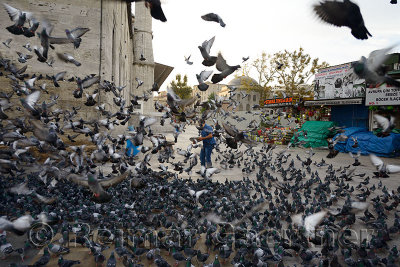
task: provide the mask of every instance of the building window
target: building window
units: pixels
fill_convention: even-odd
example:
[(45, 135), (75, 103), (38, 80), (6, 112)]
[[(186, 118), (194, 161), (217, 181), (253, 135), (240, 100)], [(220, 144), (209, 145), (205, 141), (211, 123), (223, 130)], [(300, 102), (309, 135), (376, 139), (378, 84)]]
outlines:
[(252, 100), (251, 99), (251, 95), (249, 94), (247, 98), (248, 98), (248, 101)]
[(253, 101), (256, 101), (256, 95), (253, 95)]
[(246, 111), (250, 111), (250, 104), (247, 104), (246, 107)]

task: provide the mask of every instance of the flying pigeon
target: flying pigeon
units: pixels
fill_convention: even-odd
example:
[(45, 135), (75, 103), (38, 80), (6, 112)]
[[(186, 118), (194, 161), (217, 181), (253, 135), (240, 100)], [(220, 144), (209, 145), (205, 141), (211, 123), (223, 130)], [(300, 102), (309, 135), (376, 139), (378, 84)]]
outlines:
[(57, 55), (58, 57), (66, 62), (69, 62), (75, 64), (77, 66), (81, 66), (81, 63), (75, 60), (75, 59), (71, 54), (65, 53), (57, 53)]
[(206, 21), (213, 21), (218, 23), (223, 27), (227, 26), (226, 25), (223, 21), (221, 17), (217, 14), (213, 13), (209, 13), (200, 17), (202, 18), (202, 19)]
[(31, 59), (32, 57), (32, 55), (26, 55), (21, 53), (17, 51), (16, 53), (17, 53), (19, 57), (18, 60), (20, 63), (26, 63), (28, 59)]
[(214, 74), (212, 78), (212, 81), (214, 84), (219, 82), (231, 74), (239, 68), (240, 68), (240, 65), (233, 66), (229, 66), (226, 62), (226, 61), (222, 56), (219, 52), (216, 63), (216, 68), (222, 72), (218, 74)]
[(393, 130), (395, 127), (395, 118), (392, 116), (390, 116), (390, 120), (380, 115), (376, 114), (375, 113), (374, 118), (377, 122), (378, 126), (382, 128), (382, 132), (378, 135), (384, 137), (385, 137), (389, 135), (392, 129)]
[(249, 58), (249, 56), (247, 57), (242, 57), (242, 63), (246, 62)]
[(3, 3), (4, 7), (6, 10), (9, 16), (11, 21), (15, 22), (15, 24), (8, 27), (6, 29), (10, 32), (16, 35), (20, 35), (24, 33), (26, 29), (24, 25), (26, 21), (32, 19), (32, 13), (30, 12), (22, 11), (9, 5), (5, 3)]
[(201, 91), (206, 91), (208, 89), (209, 85), (208, 86), (205, 82), (210, 76), (213, 72), (214, 71), (207, 71), (205, 70), (200, 73), (201, 74), (196, 74), (196, 77), (199, 83), (198, 88)]
[(339, 1), (330, 1), (326, 0), (314, 5), (314, 11), (319, 18), (324, 21), (339, 27), (345, 26), (350, 28), (352, 34), (355, 38), (363, 40), (368, 39), (368, 36), (372, 36), (364, 25), (364, 21), (362, 16), (358, 5), (349, 0)]
[(203, 65), (208, 66), (212, 66), (216, 63), (217, 59), (217, 57), (213, 56), (210, 55), (210, 50), (212, 46), (215, 39), (215, 36), (209, 40), (204, 41), (201, 46), (198, 46), (202, 55), (204, 59), (202, 63)]
[(78, 27), (70, 31), (67, 29), (65, 30), (67, 38), (74, 44), (74, 49), (79, 48), (81, 42), (81, 38), (80, 37), (82, 36), (90, 30), (89, 28), (82, 28)]
[(138, 78), (136, 76), (135, 80), (136, 80), (138, 84), (136, 89), (137, 89), (141, 86), (142, 86), (144, 82)]
[(6, 39), (8, 40), (1, 42), (8, 48), (10, 48), (10, 46), (9, 46), (12, 41), (11, 37), (10, 39)]
[(191, 55), (188, 57), (185, 56), (185, 60), (188, 65), (192, 65), (194, 63), (190, 61), (190, 59)]
[(374, 173), (377, 177), (381, 177), (385, 178), (389, 177), (388, 174), (389, 173), (395, 173), (400, 172), (400, 166), (396, 165), (385, 164), (380, 158), (373, 154), (370, 154), (370, 159), (372, 163), (376, 168), (379, 171)]
[(358, 62), (353, 62), (352, 65), (355, 74), (361, 79), (365, 79), (367, 83), (372, 84), (379, 86), (383, 83), (387, 83), (395, 86), (400, 88), (400, 82), (386, 75), (386, 71), (384, 66), (384, 62), (386, 61), (388, 57), (387, 53), (397, 45), (394, 45), (387, 48), (379, 50), (376, 50), (370, 53), (368, 59), (363, 56), (361, 58)]

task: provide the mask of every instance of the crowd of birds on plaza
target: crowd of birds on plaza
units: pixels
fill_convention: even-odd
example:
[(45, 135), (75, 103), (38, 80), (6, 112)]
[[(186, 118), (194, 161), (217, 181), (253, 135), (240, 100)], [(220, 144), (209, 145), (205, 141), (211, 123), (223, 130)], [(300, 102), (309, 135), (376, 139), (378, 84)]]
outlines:
[[(289, 261), (305, 266), (397, 266), (399, 254), (396, 245), (390, 245), (390, 240), (397, 239), (400, 231), (400, 217), (395, 213), (400, 200), (400, 188), (387, 188), (382, 180), (377, 184), (358, 167), (360, 154), (350, 154), (355, 161), (353, 165), (337, 167), (323, 159), (319, 162), (313, 160), (314, 151), (310, 149), (303, 155), (290, 155), (290, 146), (280, 151), (272, 144), (258, 146), (245, 135), (261, 125), (252, 119), (245, 132), (224, 121), (228, 116), (239, 122), (247, 119), (234, 114), (239, 102), (232, 97), (237, 94), (246, 99), (247, 93), (230, 86), (231, 112), (222, 108), (222, 98), (200, 103), (197, 96), (182, 100), (170, 89), (167, 95), (167, 107), (155, 101), (155, 109), (162, 113), (160, 124), (170, 123), (178, 130), (174, 133), (176, 140), (188, 125), (196, 124), (199, 119), (214, 121), (214, 136), (217, 141), (215, 160), (220, 166), (200, 170), (201, 178), (197, 180), (180, 178), (183, 171), (191, 176), (199, 164), (196, 149), (202, 145), (195, 140), (184, 150), (178, 148), (175, 154), (165, 136), (151, 130), (158, 120), (152, 117), (141, 117), (135, 131), (119, 135), (112, 134), (115, 126), (128, 124), (140, 99), (147, 102), (160, 87), (155, 84), (141, 95), (132, 95), (128, 104), (122, 94), (124, 87), (94, 75), (70, 78), (69, 82), (76, 82), (77, 89), (71, 92), (76, 99), (86, 97), (85, 105), (98, 111), (101, 116), (99, 120), (83, 120), (79, 105), (61, 109), (58, 105), (57, 91), (66, 75), (65, 71), (52, 76), (37, 74), (31, 76), (25, 73), (29, 61), (36, 60), (51, 67), (54, 62), (53, 46), (72, 46), (78, 50), (84, 43), (84, 35), (91, 29), (79, 27), (67, 31), (65, 36), (52, 36), (53, 27), (49, 21), (36, 19), (34, 14), (4, 3), (4, 7), (14, 24), (5, 28), (13, 35), (25, 35), (27, 44), (13, 43), (11, 37), (2, 43), (13, 53), (17, 52), (20, 65), (2, 56), (0, 60), (1, 75), (10, 79), (10, 90), (0, 91), (0, 214), (0, 252), (5, 259), (19, 254), (21, 260), (9, 266), (46, 266), (53, 255), (58, 256), (58, 266), (88, 265), (69, 257), (71, 244), (78, 244), (92, 254), (96, 265), (116, 266), (119, 260), (126, 266), (170, 266), (171, 259), (176, 264), (214, 266), (226, 264), (234, 266), (286, 266)], [(366, 39), (371, 35), (365, 26), (358, 6), (348, 0), (341, 1), (324, 1), (314, 6), (314, 10), (321, 19), (337, 26), (349, 26), (357, 39)], [(369, 59), (363, 58), (354, 67), (356, 74), (374, 83), (388, 82), (396, 85), (381, 68), (389, 48), (371, 53)], [(206, 67), (215, 66), (221, 72), (212, 76), (212, 83), (218, 83), (241, 67), (228, 65), (222, 55), (210, 56), (214, 37), (199, 46)], [(371, 162), (378, 169), (374, 176), (383, 177), (400, 171), (400, 166), (388, 164), (371, 154)], [(218, 182), (211, 179), (213, 174), (232, 168), (240, 168), (244, 178), (233, 181)], [(374, 231), (369, 240), (351, 241), (353, 225), (360, 225)], [(159, 0), (145, 0), (154, 18), (166, 22)], [(125, 155), (125, 145), (128, 139), (141, 148), (142, 159)], [(390, 134), (395, 121), (378, 115), (376, 119), (383, 129), (382, 138)], [(330, 129), (340, 135), (329, 144), (329, 158), (336, 157), (335, 142), (348, 139), (339, 127)], [(200, 90), (205, 91), (209, 88), (205, 81), (213, 74), (210, 69), (197, 75)], [(57, 53), (58, 58), (79, 68), (82, 64), (69, 53)], [(105, 104), (99, 102), (98, 94), (112, 95), (114, 109), (107, 110)], [(44, 252), (30, 265), (24, 265), (25, 256), (40, 248)], [(27, 239), (22, 247), (17, 247), (8, 241), (8, 233)], [(206, 21), (214, 21), (225, 27), (225, 23), (219, 15), (210, 13), (201, 17)], [(39, 37), (41, 46), (30, 46), (29, 39)], [(278, 115), (269, 120), (262, 117), (264, 123), (276, 125)], [(303, 146), (296, 133), (292, 146)], [(46, 88), (46, 79), (54, 83), (54, 89)], [(106, 174), (102, 167), (110, 164), (112, 172)], [(138, 90), (145, 83), (136, 78)], [(157, 157), (159, 165), (155, 167), (151, 157)], [(87, 141), (84, 145), (73, 145), (83, 139)], [(112, 249), (109, 259), (103, 254)], [(39, 101), (46, 94), (50, 100)], [(254, 181), (247, 177), (255, 173)], [(253, 115), (260, 116), (260, 112), (252, 111)], [(188, 56), (187, 65), (193, 64)]]

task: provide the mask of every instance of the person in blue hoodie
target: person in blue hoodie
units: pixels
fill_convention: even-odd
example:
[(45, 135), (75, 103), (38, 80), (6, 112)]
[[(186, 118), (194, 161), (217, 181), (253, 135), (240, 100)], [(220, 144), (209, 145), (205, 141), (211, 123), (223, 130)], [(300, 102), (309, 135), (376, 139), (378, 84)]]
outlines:
[(216, 144), (216, 142), (213, 136), (213, 130), (212, 126), (206, 124), (205, 120), (201, 120), (200, 122), (201, 132), (201, 136), (197, 138), (197, 141), (201, 141), (203, 142), (203, 146), (200, 153), (200, 158), (201, 166), (203, 167), (210, 168), (212, 167), (211, 156), (212, 151), (214, 148)]

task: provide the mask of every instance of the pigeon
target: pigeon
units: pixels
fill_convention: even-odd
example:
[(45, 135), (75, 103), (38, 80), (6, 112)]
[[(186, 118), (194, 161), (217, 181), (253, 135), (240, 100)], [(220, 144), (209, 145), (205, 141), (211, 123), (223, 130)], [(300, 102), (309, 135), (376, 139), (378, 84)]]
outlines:
[(11, 37), (10, 39), (6, 39), (8, 40), (1, 42), (8, 48), (10, 48), (10, 44), (12, 41)]
[(221, 27), (225, 27), (226, 25), (223, 21), (221, 17), (217, 14), (213, 13), (210, 13), (206, 14), (200, 17), (204, 20), (207, 21), (213, 21), (219, 23)]
[(373, 84), (379, 87), (383, 83), (387, 83), (395, 86), (400, 88), (400, 82), (386, 75), (384, 64), (388, 57), (388, 52), (393, 49), (397, 45), (394, 45), (387, 48), (373, 51), (369, 54), (368, 59), (362, 56), (360, 60), (351, 64), (355, 74), (361, 79), (365, 79), (368, 84)]
[(44, 251), (42, 256), (34, 263), (33, 264), (32, 266), (37, 267), (42, 266), (46, 266), (50, 260), (50, 254), (48, 250), (48, 248), (44, 248), (44, 250), (42, 251)]
[(78, 260), (74, 260), (62, 259), (64, 258), (60, 255), (60, 256), (58, 260), (58, 266), (61, 267), (70, 267), (74, 265), (76, 265), (82, 263)]
[(75, 59), (71, 54), (65, 53), (57, 53), (57, 55), (60, 59), (65, 61), (66, 62), (72, 63), (76, 65), (77, 66), (81, 66), (81, 63), (76, 60)]
[(53, 27), (48, 21), (44, 21), (43, 23), (42, 21), (42, 31), (39, 33), (37, 33), (40, 39), (41, 45), (40, 49), (39, 47), (34, 46), (34, 51), (35, 53), (38, 57), (38, 61), (43, 63), (47, 61), (48, 56), (48, 52), (50, 45), (49, 39), (52, 31)]
[(284, 64), (277, 61), (276, 60), (277, 70), (281, 70)]
[(388, 173), (395, 173), (400, 172), (400, 166), (396, 165), (385, 164), (380, 158), (375, 155), (371, 153), (370, 155), (370, 159), (372, 163), (376, 168), (379, 171), (374, 173), (377, 177), (381, 177), (385, 178), (389, 177)]
[(196, 77), (198, 81), (199, 85), (198, 84), (198, 89), (201, 91), (205, 91), (210, 87), (205, 82), (210, 76), (213, 72), (214, 71), (207, 71), (205, 70), (200, 73), (201, 74), (196, 74)]
[(242, 57), (242, 63), (247, 62), (245, 61), (249, 60), (249, 56), (247, 57)]
[(372, 36), (367, 29), (364, 23), (364, 21), (358, 5), (349, 0), (338, 1), (334, 1), (324, 0), (318, 4), (314, 5), (313, 9), (317, 16), (322, 20), (333, 25), (340, 27), (345, 26), (350, 28), (353, 36), (358, 39), (363, 40), (368, 39), (368, 36)]
[(378, 126), (382, 128), (382, 132), (378, 134), (378, 136), (383, 137), (390, 135), (390, 133), (395, 127), (395, 118), (392, 116), (390, 116), (390, 120), (380, 115), (376, 114), (375, 113), (374, 118), (377, 122)]
[(188, 56), (190, 57), (186, 57), (185, 55), (184, 59), (185, 57), (185, 62), (189, 65), (193, 65), (193, 61), (192, 63), (190, 60), (191, 55)]
[(355, 166), (359, 166), (361, 163), (359, 162), (359, 158), (361, 154), (361, 153), (360, 149), (355, 156), (353, 153), (349, 152), (349, 154), (353, 159), (354, 157), (355, 162), (351, 165)]
[(327, 214), (327, 211), (321, 211), (314, 214), (307, 216), (304, 219), (302, 214), (298, 214), (293, 216), (292, 217), (293, 222), (297, 225), (305, 228), (307, 238), (308, 237), (314, 238), (315, 236), (315, 230), (317, 226), (321, 223)]
[(240, 68), (240, 65), (233, 66), (229, 66), (226, 62), (224, 58), (222, 56), (219, 52), (216, 63), (216, 68), (222, 72), (218, 74), (214, 74), (212, 78), (212, 82), (215, 84), (221, 81), (231, 74), (239, 68)]
[(145, 1), (145, 6), (150, 9), (150, 13), (153, 18), (159, 20), (163, 22), (166, 22), (167, 20), (161, 6), (161, 0), (126, 0), (129, 2), (138, 2)]
[(10, 32), (16, 35), (20, 35), (25, 33), (26, 28), (24, 26), (25, 22), (32, 19), (33, 15), (31, 12), (22, 11), (9, 5), (5, 3), (3, 3), (4, 7), (6, 10), (9, 16), (11, 21), (15, 22), (15, 24), (8, 27), (6, 29)]
[(22, 46), (30, 52), (32, 52), (32, 49), (30, 43), (29, 42), (24, 45)]
[(93, 200), (97, 203), (104, 203), (108, 202), (112, 199), (112, 195), (109, 194), (105, 191), (104, 190), (102, 186), (95, 177), (91, 174), (89, 174), (88, 177), (88, 182), (89, 188), (93, 193)]
[(59, 86), (58, 81), (63, 80), (66, 73), (66, 71), (62, 71), (64, 72), (60, 72), (55, 75), (56, 76), (49, 77), (53, 82), (55, 87), (60, 87), (60, 84)]
[(35, 36), (35, 33), (38, 28), (40, 23), (34, 18), (33, 18), (28, 22), (30, 23), (30, 27), (24, 29), (24, 36), (30, 38)]
[(86, 93), (85, 94), (87, 99), (85, 103), (83, 103), (87, 106), (93, 106), (97, 103), (95, 99), (97, 95), (97, 93), (90, 95)]
[(87, 28), (82, 28), (78, 27), (70, 31), (67, 29), (65, 30), (67, 38), (74, 44), (74, 48), (76, 49), (79, 48), (81, 41), (81, 37), (91, 29)]
[(217, 57), (213, 56), (210, 55), (210, 51), (213, 44), (215, 40), (215, 36), (210, 39), (211, 40), (205, 41), (203, 42), (201, 46), (198, 46), (204, 60), (203, 60), (202, 64), (209, 67), (214, 65), (216, 63), (217, 59)]
[(136, 80), (138, 84), (136, 88), (137, 89), (141, 86), (142, 86), (144, 82), (138, 78), (136, 76), (135, 80)]
[(139, 59), (141, 61), (145, 61), (146, 59), (143, 54), (142, 52)]
[(397, 0), (391, 0), (390, 3), (391, 4), (397, 4)]
[(32, 55), (26, 55), (21, 53), (17, 51), (16, 53), (17, 53), (19, 57), (18, 60), (20, 63), (26, 63), (28, 59), (31, 59), (32, 57)]

